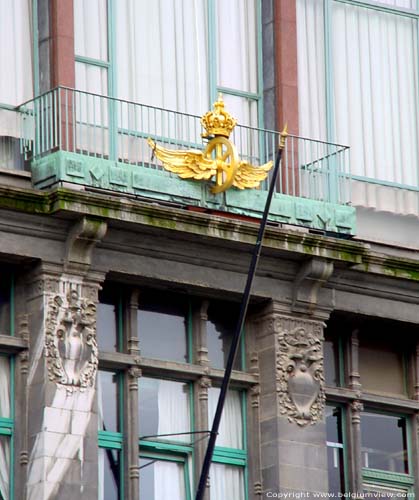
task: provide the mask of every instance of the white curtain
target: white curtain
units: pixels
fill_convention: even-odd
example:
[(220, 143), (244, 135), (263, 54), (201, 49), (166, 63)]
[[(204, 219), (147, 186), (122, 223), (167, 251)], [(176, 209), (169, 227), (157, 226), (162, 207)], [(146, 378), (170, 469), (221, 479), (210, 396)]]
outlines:
[(227, 465), (216, 463), (212, 463), (210, 471), (210, 496), (211, 500), (242, 500), (245, 498), (244, 493), (244, 482), (243, 469), (240, 467)]
[[(0, 417), (10, 417), (10, 367), (8, 358), (0, 355)], [(10, 460), (10, 442), (8, 437), (4, 436), (0, 436), (0, 496), (5, 500), (9, 500), (9, 482)]]
[[(33, 97), (33, 69), (32, 46), (32, 18), (31, 0), (0, 0), (0, 65), (1, 69), (0, 88), (0, 103), (11, 105), (19, 105)], [(0, 136), (20, 138), (20, 121), (17, 113), (0, 109)], [(0, 151), (0, 161), (2, 156)]]
[[(158, 435), (165, 434), (189, 432), (190, 428), (190, 413), (188, 388), (186, 384), (164, 380), (158, 380)], [(184, 465), (172, 462), (158, 461), (154, 465), (154, 482), (155, 500), (166, 500), (169, 494), (174, 500), (182, 500), (185, 496)], [(185, 435), (179, 436), (168, 436), (162, 437), (163, 440), (178, 441), (190, 441), (190, 436)]]
[[(336, 142), (351, 146), (351, 174), (411, 185), (418, 185), (418, 75), (417, 22), (407, 17), (338, 2), (332, 2), (331, 37), (330, 43), (332, 62), (334, 137)], [(299, 107), (300, 135), (326, 140), (326, 122), (324, 40), (324, 20), (321, 0), (297, 0)], [(381, 3), (410, 8), (411, 0), (386, 0)]]
[[(220, 423), (219, 434), (216, 443), (217, 446), (234, 448), (239, 449), (243, 448), (243, 433), (241, 397), (240, 391), (230, 390), (227, 394), (222, 418)], [(209, 426), (211, 427), (217, 405), (220, 389), (216, 388), (210, 388), (208, 392), (208, 402)]]
[(186, 493), (184, 471), (184, 463), (179, 463), (167, 461), (156, 461), (154, 464), (154, 495), (153, 500), (166, 500), (169, 498), (172, 500), (184, 500), (186, 497)]
[(152, 0), (122, 0), (117, 2), (116, 23), (116, 52), (118, 97), (123, 99), (194, 114), (200, 114), (208, 107), (207, 22), (206, 2), (199, 0)]
[[(165, 380), (158, 380), (158, 434), (167, 434), (186, 433), (190, 431), (190, 416), (189, 393), (187, 384)], [(172, 435), (162, 438), (166, 440), (188, 442), (190, 441), (190, 436), (186, 434), (176, 436)]]

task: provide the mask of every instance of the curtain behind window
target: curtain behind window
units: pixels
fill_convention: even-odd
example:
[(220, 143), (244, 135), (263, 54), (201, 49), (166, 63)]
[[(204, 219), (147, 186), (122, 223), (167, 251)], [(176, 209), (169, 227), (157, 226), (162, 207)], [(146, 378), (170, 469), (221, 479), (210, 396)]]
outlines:
[[(0, 103), (15, 106), (21, 104), (33, 97), (33, 75), (31, 5), (31, 0), (1, 0), (0, 11), (0, 66), (1, 70), (0, 85)], [(11, 138), (20, 138), (20, 123), (19, 116), (14, 112), (0, 109), (0, 136)], [(5, 168), (17, 168), (13, 139), (3, 139), (0, 143), (0, 167)]]
[(117, 2), (116, 17), (116, 53), (117, 75), (117, 90), (119, 98), (194, 114), (202, 114), (208, 103), (208, 92), (207, 21), (206, 2), (199, 0), (152, 0), (122, 0)]
[[(10, 442), (8, 436), (0, 436), (0, 497), (5, 500), (9, 500), (9, 482), (10, 460)], [(0, 417), (10, 417), (10, 367), (8, 358), (0, 355)]]
[[(418, 81), (417, 21), (407, 17), (337, 2), (331, 2), (331, 25), (332, 31), (330, 43), (332, 88), (333, 96), (330, 104), (333, 115), (333, 134), (335, 142), (349, 145), (351, 149), (351, 170), (353, 174), (404, 184), (418, 185)], [(297, 0), (298, 73), (299, 87), (299, 113), (300, 135), (326, 140), (326, 118), (325, 79), (323, 2), (319, 0)], [(388, 0), (384, 3), (400, 6), (401, 1)]]

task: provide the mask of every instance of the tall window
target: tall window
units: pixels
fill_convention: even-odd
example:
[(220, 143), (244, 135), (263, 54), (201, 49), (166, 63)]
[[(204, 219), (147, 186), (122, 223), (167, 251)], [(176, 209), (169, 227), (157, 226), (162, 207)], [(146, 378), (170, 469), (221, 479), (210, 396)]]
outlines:
[[(208, 439), (208, 430), (211, 425), (219, 393), (219, 385), (225, 365), (226, 353), (230, 347), (234, 318), (238, 310), (235, 304), (142, 288), (121, 294), (116, 286), (108, 285), (100, 296), (97, 327), (100, 356), (100, 371), (98, 376), (99, 428), (99, 500), (123, 500), (123, 488), (128, 479), (124, 462), (134, 442), (138, 449), (139, 483), (140, 499), (151, 500), (170, 496), (175, 500), (192, 500), (195, 489), (195, 480), (200, 467), (196, 457), (197, 447)], [(246, 374), (236, 372), (244, 367), (244, 340), (232, 378), (210, 474), (211, 500), (242, 500), (247, 497)], [(134, 365), (142, 370), (135, 396), (126, 367)], [(124, 426), (134, 411), (139, 427), (134, 429), (131, 421)], [(200, 380), (205, 377), (204, 386), (208, 392), (205, 398), (200, 397), (202, 386)], [(130, 355), (130, 347), (138, 343), (140, 358), (136, 347)]]
[(12, 111), (14, 107), (32, 98), (33, 94), (33, 63), (32, 38), (33, 34), (32, 25), (32, 2), (28, 0), (2, 0), (1, 4), (0, 27), (0, 65), (2, 77), (0, 79), (0, 168), (19, 169), (24, 167), (20, 159), (19, 140), (21, 134), (19, 116), (16, 112)]
[(6, 356), (0, 354), (0, 498), (3, 500), (8, 500), (11, 498), (13, 487), (11, 480), (11, 473), (13, 465), (13, 389), (12, 381), (13, 379), (13, 368), (12, 361)]
[[(400, 494), (411, 494), (414, 482), (411, 454), (411, 437), (414, 380), (412, 374), (413, 363), (411, 353), (415, 352), (417, 333), (411, 326), (377, 318), (357, 317), (334, 313), (329, 321), (325, 352), (326, 390), (328, 400), (326, 414), (329, 484), (329, 492), (336, 494), (353, 491), (354, 484), (349, 471), (362, 470), (362, 486), (364, 492), (381, 494), (381, 498), (391, 498)], [(336, 372), (343, 374), (336, 384)]]
[(297, 0), (299, 99), (299, 119), (301, 135), (347, 144), (351, 147), (351, 170), (355, 177), (376, 179), (377, 182), (419, 187), (418, 144), (418, 26), (419, 12), (416, 0), (389, 0), (352, 2), (348, 0)]
[(260, 2), (252, 0), (187, 0), (180, 2), (176, 0), (97, 0), (86, 2), (74, 0), (75, 18), (76, 86), (79, 89), (182, 112), (201, 115), (215, 99), (219, 90), (224, 93), (228, 108), (241, 124), (257, 126), (259, 103), (262, 91), (260, 87), (261, 65), (258, 42), (260, 26)]

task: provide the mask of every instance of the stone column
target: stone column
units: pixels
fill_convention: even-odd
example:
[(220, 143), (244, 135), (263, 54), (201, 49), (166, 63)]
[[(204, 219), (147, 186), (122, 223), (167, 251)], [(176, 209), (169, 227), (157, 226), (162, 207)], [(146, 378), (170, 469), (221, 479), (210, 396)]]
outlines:
[(59, 274), (56, 269), (47, 269), (44, 265), (32, 279), (27, 303), (31, 342), (30, 347), (28, 382), (28, 409), (29, 460), (27, 490), (27, 500), (70, 500), (78, 496), (86, 498), (97, 498), (97, 417), (95, 395), (95, 384), (98, 361), (98, 353), (96, 339), (96, 305), (98, 285), (72, 276)]
[(326, 437), (324, 414), (325, 398), (323, 368), (323, 332), (324, 322), (320, 319), (309, 319), (300, 315), (286, 313), (280, 305), (273, 303), (259, 316), (257, 326), (257, 348), (259, 361), (260, 385), (261, 468), (262, 472), (263, 495), (270, 493), (307, 493), (328, 491)]
[[(139, 436), (138, 407), (138, 380), (142, 373), (141, 369), (137, 366), (132, 366), (128, 371), (127, 377), (128, 381), (127, 388), (125, 392), (126, 407), (126, 411), (124, 415), (124, 427), (126, 435), (131, 436)], [(138, 500), (139, 496), (139, 460), (138, 439), (131, 439), (126, 442), (125, 451), (125, 457), (129, 474), (125, 475), (127, 500)], [(139, 292), (135, 288), (131, 293), (128, 299), (128, 308), (125, 316), (127, 345), (126, 349), (129, 354), (133, 355), (138, 363), (140, 362), (140, 356), (139, 342), (137, 332), (137, 319)]]
[(98, 352), (96, 336), (96, 307), (100, 285), (104, 278), (104, 274), (90, 271), (92, 253), (95, 245), (106, 234), (106, 222), (83, 217), (70, 229), (64, 249), (62, 263), (56, 264), (43, 262), (28, 278), (26, 296), (30, 345), (27, 381), (28, 400), (28, 459), (27, 500), (72, 500), (76, 498), (98, 498), (98, 446), (97, 437), (98, 427), (96, 393), (95, 388), (98, 363)]
[(351, 428), (350, 430), (351, 446), (348, 452), (348, 460), (351, 465), (350, 491), (357, 493), (362, 493), (362, 474), (361, 451), (361, 413), (364, 408), (362, 402), (358, 400), (354, 400), (350, 406), (350, 416)]

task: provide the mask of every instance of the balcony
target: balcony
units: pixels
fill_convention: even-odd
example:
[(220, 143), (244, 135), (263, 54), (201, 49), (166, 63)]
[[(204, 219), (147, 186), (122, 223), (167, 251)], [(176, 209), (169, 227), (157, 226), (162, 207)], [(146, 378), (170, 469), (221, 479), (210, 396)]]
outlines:
[[(241, 190), (233, 188), (219, 194), (212, 194), (209, 182), (183, 180), (163, 169), (147, 143), (148, 136), (165, 148), (202, 150), (206, 143), (201, 137), (202, 129), (199, 117), (61, 87), (46, 93), (19, 107), (22, 123), (21, 149), (31, 166), (33, 187), (45, 190), (56, 185), (80, 185), (87, 189), (130, 194), (138, 197), (205, 211), (259, 218), (263, 212), (269, 179), (258, 189)], [(349, 151), (347, 147), (289, 135), (287, 139), (269, 218), (271, 222), (295, 225), (349, 236), (355, 234), (355, 209), (350, 205)], [(237, 148), (240, 159), (255, 165), (260, 165), (275, 159), (280, 137), (278, 132), (237, 125), (230, 138)]]

